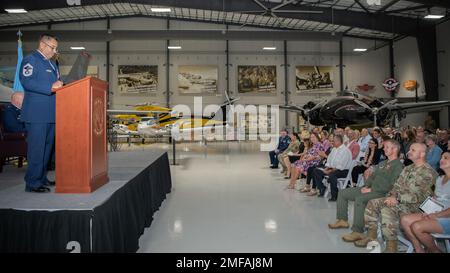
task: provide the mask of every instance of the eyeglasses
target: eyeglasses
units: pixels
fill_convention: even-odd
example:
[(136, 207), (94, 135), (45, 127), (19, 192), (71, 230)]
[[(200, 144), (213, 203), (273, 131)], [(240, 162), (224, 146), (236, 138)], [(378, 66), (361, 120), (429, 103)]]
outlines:
[(50, 45), (47, 43), (43, 41), (42, 42), (49, 47), (56, 53), (58, 52), (57, 46), (54, 46)]

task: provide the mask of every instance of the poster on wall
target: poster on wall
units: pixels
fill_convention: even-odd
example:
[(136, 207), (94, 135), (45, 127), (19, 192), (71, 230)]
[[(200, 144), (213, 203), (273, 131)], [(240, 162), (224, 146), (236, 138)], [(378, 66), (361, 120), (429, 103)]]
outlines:
[[(98, 70), (98, 66), (88, 66), (88, 70), (87, 71), (86, 76), (90, 76), (98, 78), (99, 76)], [(72, 66), (59, 66), (60, 73), (62, 77), (63, 77), (67, 76), (72, 68)]]
[(258, 65), (251, 65), (247, 66), (238, 66), (238, 93), (276, 93), (276, 66), (272, 65), (270, 66)]
[(120, 94), (152, 94), (156, 95), (157, 90), (158, 78), (158, 65), (118, 65), (118, 90)]
[(296, 86), (297, 92), (325, 91), (332, 91), (334, 85), (333, 66), (296, 66)]
[(178, 68), (178, 91), (182, 94), (199, 94), (203, 95), (208, 94), (217, 94), (218, 66), (208, 65), (179, 65)]

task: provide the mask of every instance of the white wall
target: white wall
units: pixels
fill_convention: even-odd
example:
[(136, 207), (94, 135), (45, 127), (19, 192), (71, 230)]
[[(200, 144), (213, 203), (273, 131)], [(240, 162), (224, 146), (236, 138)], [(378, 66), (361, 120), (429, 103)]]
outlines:
[[(157, 102), (165, 106), (166, 98), (166, 40), (134, 41), (111, 41), (111, 55), (110, 82), (113, 94), (110, 99), (113, 107), (122, 108), (127, 104), (133, 104), (145, 102)], [(285, 79), (284, 70), (283, 41), (230, 41), (230, 90), (233, 96), (241, 97), (240, 103), (257, 104), (284, 104)], [(302, 105), (311, 100), (333, 96), (340, 90), (339, 67), (339, 42), (321, 42), (289, 41), (287, 46), (288, 62), (288, 89), (290, 93), (289, 103)], [(203, 103), (220, 103), (224, 101), (223, 93), (226, 88), (226, 41), (188, 40), (178, 41), (173, 39), (170, 44), (180, 44), (184, 48), (179, 51), (171, 51), (169, 89), (172, 93), (171, 98), (171, 106), (178, 104), (192, 105), (194, 96), (180, 95), (177, 89), (177, 75), (178, 65), (218, 65), (218, 95), (203, 96)], [(387, 47), (361, 54), (355, 54), (352, 48), (359, 47), (371, 48), (376, 45), (373, 41), (349, 38), (344, 38), (344, 87), (354, 90), (357, 85), (365, 84), (374, 85), (375, 89), (366, 93), (378, 97), (390, 97), (380, 84), (389, 76), (389, 51)], [(127, 64), (133, 65), (158, 65), (158, 94), (152, 97), (141, 95), (124, 95), (117, 92), (117, 76), (118, 66)], [(238, 65), (277, 65), (277, 93), (272, 95), (237, 94), (237, 69)], [(295, 92), (295, 68), (299, 65), (321, 65), (334, 67), (334, 92), (308, 94)], [(402, 82), (409, 79), (417, 79), (419, 83), (423, 82), (415, 39), (405, 39), (395, 44), (395, 59), (397, 79)], [(106, 42), (90, 42), (66, 43), (61, 40), (60, 45), (63, 65), (71, 64), (77, 55), (68, 48), (74, 45), (83, 45), (95, 57), (90, 64), (99, 66), (99, 77), (106, 80)], [(166, 29), (167, 20), (140, 18), (126, 18), (111, 20), (111, 30), (124, 29), (144, 30), (149, 29)], [(0, 43), (0, 65), (15, 65), (17, 43)], [(53, 29), (77, 29), (86, 30), (106, 28), (106, 20), (53, 25)], [(176, 21), (170, 20), (170, 29), (223, 29), (224, 25)], [(36, 46), (35, 42), (24, 42), (24, 53), (30, 52)], [(277, 46), (277, 51), (269, 52), (262, 51), (262, 46)], [(415, 96), (401, 88), (398, 96)], [(290, 114), (289, 122), (292, 127), (296, 119), (294, 114)], [(408, 125), (421, 120), (415, 117), (407, 120)], [(284, 113), (281, 113), (281, 120), (284, 125)]]

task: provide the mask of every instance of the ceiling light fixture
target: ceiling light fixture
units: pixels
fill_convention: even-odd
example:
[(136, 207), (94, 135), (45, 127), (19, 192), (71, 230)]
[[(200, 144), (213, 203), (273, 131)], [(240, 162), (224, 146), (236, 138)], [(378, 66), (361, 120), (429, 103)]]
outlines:
[(168, 46), (168, 49), (182, 49), (182, 47), (180, 46)]
[(368, 50), (365, 48), (356, 48), (352, 51), (357, 52), (365, 52)]
[(69, 48), (72, 50), (85, 50), (85, 47), (81, 46), (73, 46)]
[(154, 12), (171, 12), (171, 8), (151, 8), (151, 11)]
[(5, 9), (6, 12), (11, 13), (26, 13), (28, 12), (24, 9)]
[(276, 50), (276, 47), (263, 47), (263, 50)]
[(440, 19), (444, 17), (444, 15), (430, 14), (427, 15), (423, 18), (428, 19)]

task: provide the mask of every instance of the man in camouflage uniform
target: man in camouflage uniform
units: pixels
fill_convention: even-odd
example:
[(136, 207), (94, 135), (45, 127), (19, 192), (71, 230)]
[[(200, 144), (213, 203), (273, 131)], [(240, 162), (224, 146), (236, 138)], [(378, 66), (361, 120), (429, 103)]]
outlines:
[(366, 247), (369, 241), (376, 240), (377, 234), (377, 226), (378, 220), (380, 220), (383, 235), (386, 240), (386, 248), (385, 252), (392, 253), (397, 252), (397, 232), (399, 228), (399, 220), (402, 215), (418, 212), (420, 204), (429, 196), (433, 194), (431, 187), (435, 182), (437, 175), (436, 171), (426, 162), (426, 145), (422, 143), (413, 143), (408, 154), (408, 158), (413, 161), (412, 165), (405, 167), (387, 197), (370, 200), (366, 208), (364, 217), (368, 232), (367, 237), (355, 242), (355, 246), (362, 247)]
[(328, 225), (330, 229), (349, 228), (348, 217), (348, 201), (354, 201), (354, 208), (352, 232), (343, 236), (342, 239), (347, 242), (354, 242), (365, 238), (364, 231), (364, 214), (367, 203), (373, 199), (384, 197), (393, 187), (403, 168), (403, 165), (398, 157), (400, 150), (400, 144), (394, 140), (384, 141), (384, 152), (388, 159), (375, 166), (371, 167), (372, 170), (368, 169), (370, 176), (366, 179), (365, 186), (361, 188), (355, 187), (342, 190), (338, 195), (337, 206), (337, 222)]

